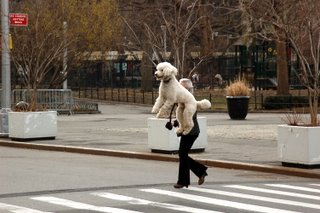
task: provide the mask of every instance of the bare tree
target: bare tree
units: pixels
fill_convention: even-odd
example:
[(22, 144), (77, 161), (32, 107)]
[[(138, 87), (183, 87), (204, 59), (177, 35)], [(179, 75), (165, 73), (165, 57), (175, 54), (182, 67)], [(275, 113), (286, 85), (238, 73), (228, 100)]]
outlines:
[[(166, 4), (166, 1), (162, 0), (156, 2), (149, 0), (119, 0), (120, 11), (122, 14), (122, 19), (124, 23), (123, 38), (122, 47), (119, 49), (125, 49), (129, 51), (142, 51), (143, 53), (141, 71), (141, 89), (145, 91), (152, 91), (152, 85), (153, 67), (157, 64), (153, 62), (159, 59), (163, 60), (160, 49), (164, 50), (163, 45), (163, 38), (160, 26), (161, 26), (157, 15), (158, 7), (154, 5)], [(153, 36), (152, 40), (148, 39)]]
[(190, 42), (190, 37), (196, 27), (200, 24), (200, 20), (204, 18), (203, 16), (199, 16), (198, 7), (201, 2), (199, 1), (178, 1), (173, 5), (171, 5), (171, 8), (166, 10), (161, 10), (160, 12), (165, 25), (168, 32), (168, 36), (172, 42), (172, 46), (171, 53), (174, 60), (174, 64), (180, 72), (180, 77), (187, 77), (189, 74), (189, 70), (186, 64), (187, 55), (190, 51), (190, 46), (188, 45)]
[(318, 110), (318, 99), (320, 91), (319, 87), (320, 83), (320, 74), (319, 70), (320, 58), (320, 16), (319, 12), (320, 6), (320, 2), (316, 0), (241, 0), (243, 12), (247, 13), (251, 18), (252, 23), (259, 28), (257, 32), (259, 36), (263, 37), (270, 40), (274, 40), (282, 44), (285, 41), (289, 43), (299, 63), (299, 69), (295, 71), (302, 84), (306, 86), (309, 95), (310, 123), (313, 125), (319, 125), (317, 114)]
[[(199, 17), (199, 9), (200, 1), (183, 0), (181, 1), (174, 0), (170, 1), (160, 1), (152, 4), (148, 4), (144, 2), (134, 4), (134, 10), (142, 10), (146, 13), (135, 20), (131, 15), (124, 20), (131, 32), (132, 37), (125, 37), (129, 40), (128, 43), (132, 44), (131, 48), (142, 50), (142, 42), (147, 42), (151, 48), (152, 52), (147, 53), (152, 61), (158, 61), (171, 60), (180, 72), (180, 76), (188, 76), (188, 69), (186, 66), (186, 59), (191, 49), (189, 45), (188, 45), (191, 41), (190, 37), (196, 28), (200, 23), (202, 16)], [(130, 21), (129, 19), (133, 20), (135, 21)]]
[[(239, 19), (239, 14), (238, 3), (234, 1), (208, 0), (187, 0), (153, 1), (143, 0), (145, 1), (132, 0), (123, 4), (127, 15), (124, 19), (128, 30), (125, 37), (127, 41), (127, 48), (136, 50), (145, 51), (149, 59), (155, 64), (162, 61), (170, 61), (179, 69), (179, 77), (186, 77), (190, 78), (195, 71), (200, 72), (199, 67), (206, 72), (206, 68), (201, 65), (213, 58), (215, 51), (225, 52), (232, 44), (228, 38), (239, 35)], [(215, 36), (218, 32), (223, 36)]]
[[(14, 47), (12, 51), (12, 59), (16, 67), (18, 72), (27, 88), (34, 90), (33, 99), (35, 99), (37, 87), (45, 87), (44, 81), (48, 87), (60, 87), (62, 82), (66, 79), (70, 72), (76, 70), (84, 60), (90, 57), (92, 51), (104, 51), (111, 47), (119, 27), (117, 19), (118, 15), (116, 2), (111, 0), (105, 1), (100, 1), (92, 0), (79, 3), (78, 0), (59, 1), (33, 0), (26, 0), (15, 4), (16, 9), (29, 15), (29, 26), (26, 28), (14, 28), (12, 32), (14, 43)], [(66, 60), (67, 66), (63, 66), (63, 60)], [(66, 59), (64, 54), (67, 49), (68, 55)], [(67, 29), (63, 26), (64, 21), (67, 25)]]

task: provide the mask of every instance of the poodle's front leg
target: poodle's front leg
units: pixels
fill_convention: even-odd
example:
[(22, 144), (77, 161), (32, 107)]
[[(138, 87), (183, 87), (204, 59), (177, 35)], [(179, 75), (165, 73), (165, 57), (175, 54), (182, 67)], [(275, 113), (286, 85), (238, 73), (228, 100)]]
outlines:
[(160, 109), (164, 103), (164, 99), (159, 96), (156, 100), (156, 101), (153, 107), (151, 112), (154, 113), (158, 113)]
[(158, 118), (166, 118), (170, 116), (170, 113), (174, 103), (171, 103), (173, 102), (167, 100), (167, 101), (164, 102), (164, 103), (160, 109), (157, 115), (155, 116)]

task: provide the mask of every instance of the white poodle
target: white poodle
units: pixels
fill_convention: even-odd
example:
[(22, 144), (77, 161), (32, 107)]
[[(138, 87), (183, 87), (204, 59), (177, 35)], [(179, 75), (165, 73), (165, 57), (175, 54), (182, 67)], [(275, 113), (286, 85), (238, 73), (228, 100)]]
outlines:
[(190, 132), (194, 125), (192, 118), (197, 109), (201, 110), (210, 108), (211, 104), (208, 100), (204, 99), (200, 101), (196, 101), (196, 100), (192, 94), (177, 81), (176, 76), (178, 72), (174, 66), (167, 62), (162, 62), (157, 65), (155, 75), (156, 79), (161, 81), (159, 89), (159, 97), (157, 98), (152, 110), (152, 113), (157, 113), (156, 117), (159, 118), (166, 117), (170, 112), (174, 104), (177, 103), (178, 107), (176, 111), (176, 116), (179, 123), (179, 127), (176, 131), (177, 134), (181, 134), (186, 135)]

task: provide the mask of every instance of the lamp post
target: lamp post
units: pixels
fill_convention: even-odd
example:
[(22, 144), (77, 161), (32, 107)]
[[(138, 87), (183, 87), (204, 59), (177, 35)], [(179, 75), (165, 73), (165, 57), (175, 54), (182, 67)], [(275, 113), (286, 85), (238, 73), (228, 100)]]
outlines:
[[(64, 33), (63, 37), (64, 47), (63, 62), (63, 73), (64, 77), (66, 75), (67, 65), (67, 53), (68, 53), (66, 45), (66, 39), (67, 27), (67, 23), (65, 20), (63, 23), (63, 33)], [(63, 83), (63, 89), (67, 89), (67, 79), (65, 79)]]
[(10, 111), (11, 105), (11, 96), (10, 63), (10, 58), (9, 35), (9, 0), (1, 0), (1, 34), (2, 34), (1, 38), (2, 60), (2, 91), (1, 102), (0, 119), (1, 117), (0, 124), (0, 136), (5, 137), (9, 136), (8, 135), (8, 112)]

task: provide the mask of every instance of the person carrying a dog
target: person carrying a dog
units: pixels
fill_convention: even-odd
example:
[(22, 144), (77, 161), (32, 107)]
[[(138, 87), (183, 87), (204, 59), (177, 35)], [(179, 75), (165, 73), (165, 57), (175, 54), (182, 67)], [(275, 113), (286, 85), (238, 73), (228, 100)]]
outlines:
[[(179, 134), (178, 133), (178, 137), (180, 137), (179, 154), (179, 167), (178, 180), (174, 187), (175, 188), (179, 188), (188, 187), (190, 184), (190, 170), (199, 178), (198, 185), (202, 185), (204, 182), (207, 175), (207, 167), (200, 163), (194, 160), (188, 155), (191, 148), (196, 139), (198, 138), (200, 131), (199, 125), (197, 119), (197, 112), (195, 112), (193, 116), (194, 127), (192, 129), (187, 135)], [(192, 81), (186, 78), (182, 78), (179, 82), (182, 86), (186, 88), (189, 92), (193, 93), (193, 88)], [(174, 125), (175, 127), (180, 124), (175, 120)]]

